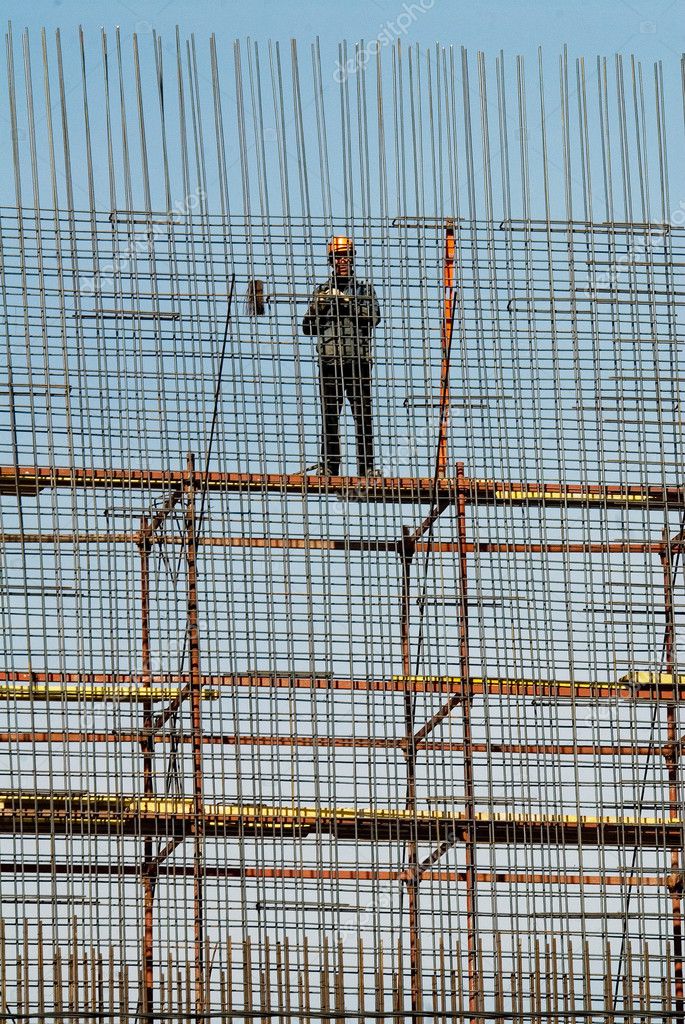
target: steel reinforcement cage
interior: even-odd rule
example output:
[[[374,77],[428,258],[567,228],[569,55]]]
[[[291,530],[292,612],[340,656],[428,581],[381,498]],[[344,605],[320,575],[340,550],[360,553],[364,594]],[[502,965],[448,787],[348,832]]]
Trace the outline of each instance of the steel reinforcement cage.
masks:
[[[554,220],[547,205],[552,174],[543,145],[544,217],[533,216],[523,67],[517,66],[523,217],[494,217],[491,163],[474,164],[466,58],[462,56],[463,106],[456,110],[455,55],[428,54],[430,110],[441,101],[446,134],[433,149],[433,198],[408,215],[405,179],[397,177],[397,215],[388,213],[391,172],[380,157],[361,173],[361,200],[354,201],[349,108],[342,107],[344,214],[321,213],[265,208],[268,129],[257,120],[255,157],[246,149],[242,77],[236,93],[244,194],[256,160],[260,212],[230,214],[221,104],[214,105],[220,202],[212,210],[195,43],[179,50],[180,148],[186,203],[154,206],[138,42],[134,48],[144,203],[134,204],[137,176],[125,114],[126,81],[118,42],[120,136],[113,130],[108,62],[104,61],[110,205],[97,206],[98,152],[91,139],[83,37],[83,121],[90,206],[75,202],[61,40],[56,45],[63,153],[57,159],[50,46],[42,42],[53,205],[43,205],[30,42],[25,36],[22,102],[9,36],[8,81],[17,203],[0,208],[6,426],[0,460],[3,637],[0,823],[0,985],[3,1019],[209,1015],[311,1020],[407,1017],[439,1019],[684,1019],[683,980],[682,630],[685,511],[681,379],[685,235],[669,205],[663,72],[655,71],[656,127],[646,117],[642,68],[616,65],[616,110],[611,109],[606,63],[598,63],[600,137],[571,146],[571,95],[587,134],[585,66],[577,64],[578,94],[571,94],[567,56],[561,60],[562,180],[569,216]],[[379,478],[357,477],[351,423],[344,416],[341,476],[312,475],[321,430],[315,340],[302,335],[301,320],[314,284],[326,277],[326,241],[335,228],[355,237],[358,275],[375,286],[383,317],[373,337],[373,414]],[[592,143],[601,144],[609,204],[612,146],[618,145],[624,200],[638,169],[642,213],[594,215],[588,198]],[[295,131],[300,193],[307,196],[303,109],[295,102],[295,128],[279,122],[284,96],[274,91],[280,182],[288,185],[287,133]],[[511,188],[503,58],[495,64],[503,196]],[[401,78],[407,55],[392,54],[394,131],[404,146]],[[489,138],[485,64],[478,58],[483,155]],[[248,50],[253,117],[261,101],[258,49]],[[315,51],[313,100],[322,147],[321,61]],[[650,212],[648,168],[657,159],[661,215]],[[582,159],[583,217],[573,216],[575,159]],[[457,126],[466,138],[467,176],[456,183],[457,160]],[[280,50],[271,51],[271,79],[283,88]],[[376,168],[381,214],[365,194]],[[220,96],[214,40],[209,59],[215,100]],[[628,84],[635,97],[634,125],[625,114]],[[405,99],[427,99],[412,78]],[[292,50],[293,97],[301,80]],[[167,187],[174,158],[163,149]],[[256,316],[253,281],[265,300]],[[188,169],[194,145],[199,184]],[[485,210],[474,194],[483,177]]]

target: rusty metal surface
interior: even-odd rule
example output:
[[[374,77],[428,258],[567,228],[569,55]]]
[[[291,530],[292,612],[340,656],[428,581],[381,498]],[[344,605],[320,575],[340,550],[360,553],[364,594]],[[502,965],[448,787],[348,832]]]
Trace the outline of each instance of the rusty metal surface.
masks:
[[[342,496],[351,501],[358,501],[429,504],[435,496],[451,503],[456,502],[458,491],[456,479],[448,477],[435,481],[428,477],[384,477],[370,481],[363,477],[211,472],[195,478],[196,485],[208,490],[228,493],[329,494]],[[542,505],[549,508],[620,509],[685,510],[685,486],[602,485],[594,483],[546,483],[477,479],[468,478],[464,478],[465,499],[470,504],[518,507]],[[140,470],[135,468],[87,469],[52,468],[37,466],[0,466],[0,493],[24,497],[37,494],[45,489],[74,488],[137,491],[173,490],[183,483],[186,475],[183,471]]]

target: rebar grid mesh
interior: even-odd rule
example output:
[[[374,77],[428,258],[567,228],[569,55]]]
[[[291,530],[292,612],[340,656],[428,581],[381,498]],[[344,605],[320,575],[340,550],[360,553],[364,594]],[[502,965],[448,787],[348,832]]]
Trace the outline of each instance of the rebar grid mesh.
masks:
[[[623,64],[618,63],[616,103],[624,213],[614,211],[607,64],[598,64],[599,135],[607,210],[595,218],[589,196],[591,141],[580,136],[585,207],[575,218],[568,60],[560,63],[566,220],[532,216],[524,68],[517,66],[523,219],[512,216],[503,60],[495,66],[503,196],[494,207],[489,163],[477,198],[466,61],[458,110],[454,54],[392,55],[390,74],[397,181],[380,158],[371,199],[371,164],[354,171],[350,120],[350,77],[341,83],[344,216],[334,223],[323,169],[321,214],[307,210],[305,138],[293,50],[294,128],[276,122],[283,209],[269,209],[258,49],[247,50],[256,151],[248,150],[239,49],[236,53],[237,123],[246,210],[256,176],[259,213],[228,215],[226,172],[207,182],[200,115],[202,94],[194,41],[178,71],[192,117],[180,121],[184,208],[172,208],[169,153],[137,173],[126,133],[114,135],[107,93],[108,160],[100,164],[85,132],[90,209],[63,203],[49,129],[54,205],[43,206],[30,87],[17,110],[12,44],[9,55],[17,203],[0,209],[7,429],[0,454],[4,656],[0,888],[3,898],[0,975],[7,1012],[173,1013],[248,1010],[312,1019],[349,1014],[541,1017],[628,1014],[682,1017],[682,832],[679,619],[683,605],[680,371],[685,234],[669,213],[661,68],[654,73],[661,219],[651,213],[642,70],[632,65],[636,125],[626,120]],[[340,223],[356,241],[358,272],[379,295],[383,319],[373,338],[373,411],[380,480],[356,478],[351,424],[345,419],[344,470],[332,480],[305,474],[317,457],[320,423],[315,346],[299,326],[314,284],[326,276],[325,241]],[[433,168],[434,216],[413,170],[418,217],[409,217],[404,159],[412,151]],[[445,116],[421,124],[432,148],[407,143],[405,97]],[[325,153],[321,67],[314,54],[313,96],[319,153]],[[241,305],[254,277],[266,282],[267,312],[256,318]],[[301,211],[289,211],[287,139],[295,146]],[[270,51],[275,115],[283,114],[281,55]],[[400,84],[424,62],[438,93]],[[361,66],[355,83],[359,111],[378,85]],[[587,131],[585,68],[578,64],[578,125]],[[478,84],[487,141],[487,69],[479,56]],[[137,47],[134,51],[139,129],[145,108]],[[214,98],[220,97],[214,42],[209,53]],[[95,202],[107,165],[111,204]],[[161,167],[167,202],[152,203]],[[22,117],[30,127],[29,154],[19,144]],[[21,191],[28,159],[34,204]],[[28,40],[24,42],[25,85],[31,84]],[[217,153],[225,141],[215,101]]]

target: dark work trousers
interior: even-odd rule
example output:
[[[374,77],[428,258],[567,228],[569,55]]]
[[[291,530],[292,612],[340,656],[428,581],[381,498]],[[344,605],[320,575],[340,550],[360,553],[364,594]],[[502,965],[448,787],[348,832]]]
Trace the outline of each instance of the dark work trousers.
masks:
[[[325,358],[319,357],[319,372],[322,413],[322,434],[320,462],[332,476],[339,474],[341,457],[339,423],[345,395],[349,401],[355,425],[358,474],[364,475],[374,469],[371,393],[371,365],[370,360]]]

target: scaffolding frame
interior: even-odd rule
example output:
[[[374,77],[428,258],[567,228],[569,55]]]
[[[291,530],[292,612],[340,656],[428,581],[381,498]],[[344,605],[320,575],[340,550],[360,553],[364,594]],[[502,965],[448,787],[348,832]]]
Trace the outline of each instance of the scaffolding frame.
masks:
[[[677,736],[674,709],[685,694],[685,679],[674,683],[672,650],[675,628],[672,595],[674,554],[682,550],[683,536],[665,537],[662,544],[648,546],[663,566],[666,664],[662,679],[600,687],[528,681],[477,680],[470,677],[466,629],[461,630],[460,679],[422,679],[412,676],[408,639],[410,607],[408,578],[415,545],[449,504],[444,497],[415,532],[405,528],[401,540],[387,542],[402,561],[401,630],[405,676],[389,683],[395,691],[405,693],[407,733],[403,746],[410,781],[414,777],[416,758],[438,723],[460,706],[465,719],[464,740],[460,745],[466,764],[467,793],[463,815],[434,817],[417,810],[414,787],[408,785],[406,825],[402,826],[401,815],[364,814],[343,811],[326,825],[336,837],[343,838],[346,819],[350,835],[359,840],[367,827],[369,840],[389,837],[406,845],[409,855],[406,871],[386,875],[407,888],[412,1013],[420,1015],[423,1009],[418,890],[422,878],[435,875],[435,866],[451,846],[462,841],[467,851],[466,871],[442,873],[448,880],[463,882],[467,893],[467,938],[469,1013],[479,1016],[483,994],[479,988],[477,888],[493,878],[477,869],[477,846],[484,841],[493,841],[511,843],[517,834],[525,841],[555,833],[555,841],[562,844],[627,842],[631,846],[665,843],[671,850],[673,872],[665,879],[630,877],[630,885],[667,885],[672,907],[675,1020],[683,1019],[682,868],[684,820],[679,816],[678,762],[682,756],[685,738]],[[207,871],[202,855],[202,839],[210,827],[214,834],[230,834],[231,820],[236,834],[246,828],[258,831],[268,828],[281,836],[323,825],[321,814],[312,810],[293,813],[286,808],[207,808],[203,802],[202,736],[199,706],[203,696],[216,694],[215,684],[353,687],[364,683],[354,680],[274,678],[221,680],[201,675],[197,618],[196,531],[195,499],[207,481],[189,454],[186,473],[159,482],[165,489],[183,479],[184,491],[172,491],[154,525],[143,519],[139,533],[116,539],[137,545],[140,553],[140,613],[142,625],[142,673],[132,694],[130,680],[83,680],[74,675],[60,681],[58,673],[14,673],[14,679],[5,683],[5,694],[33,701],[68,696],[71,688],[98,700],[143,700],[145,714],[141,745],[145,791],[141,802],[106,801],[103,808],[70,799],[60,811],[54,796],[46,799],[48,817],[37,800],[15,801],[13,793],[0,795],[0,826],[3,831],[97,829],[100,817],[106,830],[131,827],[146,838],[144,860],[135,870],[145,892],[142,961],[144,969],[143,1014],[154,1013],[154,954],[153,911],[156,880],[166,858],[183,840],[193,840],[195,1013],[205,1012],[205,948],[202,887]],[[659,751],[669,769],[669,824],[660,820],[572,820],[558,822],[503,816],[499,823],[476,814],[473,796],[473,752],[468,725],[469,704],[475,693],[523,693],[601,698],[617,691],[634,700],[666,702],[668,741]],[[186,677],[164,678],[165,685],[178,689],[172,700],[152,677],[149,654],[149,553],[156,540],[154,530],[177,501],[184,502],[186,527],[185,554],[189,567],[187,603],[191,658],[190,672]],[[193,750],[193,799],[181,807],[154,799],[152,757],[159,729],[185,699],[192,703],[193,732],[182,738]],[[465,559],[467,548],[465,506],[481,489],[488,495],[495,489],[509,488],[517,495],[521,485],[466,480],[463,464],[458,462],[456,480],[440,474],[440,482],[447,485],[459,515],[460,607],[467,609],[468,582]],[[417,728],[411,704],[413,694],[424,687],[448,697],[436,715]],[[321,494],[335,493],[336,487],[373,490],[374,499],[395,482],[352,480],[310,482]],[[151,836],[159,835],[160,820],[181,825],[159,855],[153,855]],[[545,485],[556,495],[567,489],[584,503],[591,490],[582,485]],[[124,736],[62,736],[63,741],[123,742]],[[114,472],[78,475],[82,486],[118,478]],[[419,863],[416,855],[419,831],[422,841],[435,843],[435,851]],[[19,488],[32,471],[1,467],[0,474],[7,480],[13,472]],[[626,876],[601,877],[602,884],[626,885]],[[523,875],[513,880],[526,884],[547,878],[543,875]],[[40,732],[23,733],[21,742],[36,743],[42,739]],[[234,541],[249,545],[250,536],[213,539],[213,543]],[[153,698],[169,703],[154,719]],[[623,551],[620,545],[597,545],[597,552]],[[421,480],[404,483],[414,495],[422,489]],[[128,471],[125,485],[134,488],[137,475]],[[63,481],[72,474],[55,471],[51,478]],[[587,884],[600,883],[600,876],[583,878]],[[246,736],[240,742],[259,742],[259,736]],[[673,500],[680,509],[682,500],[662,496],[661,501]],[[558,747],[535,752],[558,754]],[[42,542],[53,543],[57,538],[47,535]],[[109,535],[102,535],[93,542],[104,542]],[[649,501],[644,493],[634,500]],[[167,823],[161,834],[169,835]]]
[[[466,512],[468,503],[503,502],[529,507],[616,505],[632,508],[684,508],[685,488],[603,487],[585,484],[540,484],[466,479],[462,461],[450,477],[447,432],[450,395],[450,354],[456,303],[454,222],[450,219],[444,224],[443,301],[438,439],[435,479],[380,479],[241,475],[199,472],[192,452],[178,473],[0,466],[0,493],[23,495],[58,486],[146,488],[160,487],[167,498],[154,514],[142,518],[137,533],[84,536],[37,535],[38,542],[134,543],[140,555],[141,676],[135,689],[128,680],[59,679],[56,673],[15,673],[4,694],[34,700],[69,697],[71,691],[94,700],[143,700],[144,717],[140,745],[143,762],[144,801],[128,808],[119,801],[106,801],[103,809],[70,800],[61,811],[50,797],[48,831],[98,827],[97,821],[145,836],[143,859],[137,872],[144,890],[142,1013],[150,1017],[155,1011],[153,914],[157,879],[166,859],[184,841],[193,840],[194,1009],[198,1017],[206,1011],[204,900],[204,835],[271,829],[281,837],[323,827],[341,839],[347,825],[353,838],[388,839],[405,843],[406,869],[393,875],[406,890],[411,1012],[418,1020],[424,1012],[419,887],[449,849],[461,842],[465,850],[465,871],[443,873],[444,877],[463,882],[466,896],[468,1011],[476,1021],[484,1006],[479,955],[478,885],[493,878],[477,871],[478,842],[529,840],[554,832],[557,843],[665,843],[671,850],[672,873],[665,879],[672,907],[674,1020],[684,1021],[682,921],[684,820],[678,815],[682,800],[678,769],[685,739],[677,734],[676,710],[685,681],[675,680],[673,574],[685,542],[682,532],[659,543],[630,544],[629,548],[659,555],[664,585],[664,672],[660,679],[625,680],[625,686],[557,684],[539,681],[472,679],[469,662],[467,553],[476,547],[468,538]],[[197,549],[203,542],[197,530],[197,496],[212,488],[248,491],[251,486],[293,493],[314,493],[324,500],[342,492],[358,501],[431,501],[430,513],[417,528],[403,527],[401,537],[372,543],[373,549],[397,552],[401,565],[400,629],[403,675],[389,684],[404,695],[406,732],[402,748],[407,764],[406,823],[401,816],[341,811],[326,822],[320,811],[281,808],[207,807],[203,795],[201,700],[216,693],[217,678],[201,675],[198,617]],[[476,814],[470,708],[474,694],[493,692],[606,697],[612,688],[634,699],[667,702],[667,742],[660,750],[669,771],[669,821],[587,820],[549,821],[502,816],[500,823]],[[413,675],[409,635],[412,561],[419,547],[429,555],[433,549],[432,530],[439,517],[451,507],[457,511],[457,542],[447,547],[458,554],[459,678],[422,679]],[[187,564],[187,634],[191,665],[187,677],[164,678],[166,691],[153,681],[150,654],[150,554],[154,543],[181,544]],[[465,793],[463,813],[456,816],[429,816],[416,807],[416,760],[440,722],[461,708]],[[153,757],[159,731],[187,699],[191,703],[192,730],[181,739],[192,747],[192,801],[155,800]],[[11,808],[11,829],[39,829],[44,814],[38,801],[17,801],[8,793],[1,807]],[[417,727],[413,699],[418,687],[444,693],[447,699],[432,717]],[[588,552],[588,544],[480,545],[504,556],[513,551],[544,555],[545,551]],[[297,545],[294,539],[243,537],[211,537],[210,545]],[[161,539],[159,529],[178,503],[183,507],[184,536]],[[229,685],[294,685],[293,677],[278,681],[267,676],[259,680],[228,678]],[[624,553],[627,544],[591,544],[592,553]],[[156,855],[152,838],[159,835],[160,819],[166,822],[161,834],[173,836]],[[364,681],[327,679],[317,685],[357,687]],[[434,844],[433,853],[418,861],[418,839]],[[628,884],[654,884],[654,879],[631,876]],[[23,742],[37,743],[40,733],[24,733]],[[319,537],[315,544],[336,545],[335,539]],[[154,700],[168,702],[155,717]],[[4,543],[22,542],[19,536],[3,536]],[[316,686],[317,680],[304,678],[298,685]],[[259,742],[257,735],[241,737],[241,742]],[[528,884],[539,876],[520,876]],[[611,881],[625,886],[624,875]]]

